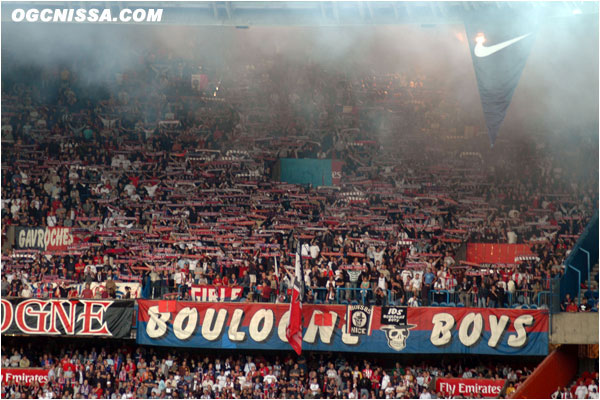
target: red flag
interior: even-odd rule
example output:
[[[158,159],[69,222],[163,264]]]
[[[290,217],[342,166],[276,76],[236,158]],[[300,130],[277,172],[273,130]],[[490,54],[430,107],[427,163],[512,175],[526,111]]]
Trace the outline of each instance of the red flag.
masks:
[[[288,341],[297,354],[300,355],[302,350],[302,307],[303,285],[303,278],[301,256],[301,249],[299,242],[296,254],[294,280],[290,305],[290,313],[289,322],[286,331],[286,337]]]
[[[333,321],[332,316],[330,313],[326,313],[322,314],[316,314],[315,317],[315,325],[318,326],[331,326],[333,325]]]
[[[176,310],[176,301],[162,300],[160,300],[158,306],[158,310],[160,313],[171,312],[175,312]]]

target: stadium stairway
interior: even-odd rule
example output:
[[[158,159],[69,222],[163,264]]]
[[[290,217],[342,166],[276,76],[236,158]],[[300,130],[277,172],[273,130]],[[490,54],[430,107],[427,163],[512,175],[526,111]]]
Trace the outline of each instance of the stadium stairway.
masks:
[[[528,378],[521,384],[513,394],[511,398],[549,398],[558,386],[564,386],[571,382],[577,373],[578,363],[578,347],[575,345],[562,345],[556,349],[544,359]]]
[[[598,264],[598,243],[599,239],[598,224],[598,212],[596,211],[564,263],[566,267],[565,273],[560,280],[560,299],[563,300],[568,292],[579,303],[581,300],[581,295],[585,295],[586,288],[583,292],[580,284],[585,284],[587,289],[589,278],[597,282],[598,276],[598,270],[596,264]],[[598,286],[593,293],[589,293],[591,297],[597,301],[598,297]]]

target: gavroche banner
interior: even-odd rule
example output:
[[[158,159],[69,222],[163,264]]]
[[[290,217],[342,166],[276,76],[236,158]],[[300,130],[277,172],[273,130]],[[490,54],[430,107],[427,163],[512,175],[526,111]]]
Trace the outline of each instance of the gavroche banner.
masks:
[[[420,354],[425,353],[453,353],[507,355],[546,355],[548,351],[548,313],[542,310],[487,309],[471,308],[431,308],[373,307],[368,311],[356,309],[349,313],[347,306],[335,305],[305,305],[303,307],[303,350],[387,353],[391,352]],[[204,303],[144,300],[139,300],[137,342],[141,344],[174,347],[261,349],[287,350],[291,349],[285,336],[285,329],[289,319],[289,304]],[[365,329],[346,329],[346,315],[350,315],[352,327]]]
[[[15,231],[15,247],[18,249],[32,249],[44,251],[63,251],[68,249],[68,247],[74,244],[74,239],[71,233],[71,228],[65,227],[17,227]]]
[[[1,334],[36,335],[89,336],[99,336],[119,338],[130,337],[133,321],[134,301],[122,300],[114,301],[110,300],[58,299],[1,299]]]

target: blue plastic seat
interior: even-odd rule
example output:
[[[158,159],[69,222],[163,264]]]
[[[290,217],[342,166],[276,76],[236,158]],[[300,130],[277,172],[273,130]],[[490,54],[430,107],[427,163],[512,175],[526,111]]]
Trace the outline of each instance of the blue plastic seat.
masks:
[[[441,302],[440,305],[440,307],[448,307],[448,304],[445,302]]]
[[[320,299],[316,299],[315,302],[315,304],[322,304],[322,301]]]
[[[434,307],[438,307],[440,305],[436,302],[432,302],[431,301],[430,306]]]
[[[511,308],[515,309],[519,307],[519,304],[513,304]]]
[[[530,309],[534,310],[538,309],[537,305],[532,305],[531,304]]]
[[[592,299],[588,299],[588,305],[592,308],[593,308],[597,305],[595,301]]]
[[[524,303],[521,307],[521,309],[529,309],[529,306],[525,304]]]
[[[343,300],[341,303],[344,305],[349,305],[349,302],[347,300]]]
[[[354,300],[352,300],[350,304],[353,305],[358,305],[359,304],[358,301]]]
[[[449,302],[448,305],[448,307],[456,307],[456,304],[453,302]]]
[[[465,307],[465,304],[461,302],[460,302],[455,306],[460,307]]]

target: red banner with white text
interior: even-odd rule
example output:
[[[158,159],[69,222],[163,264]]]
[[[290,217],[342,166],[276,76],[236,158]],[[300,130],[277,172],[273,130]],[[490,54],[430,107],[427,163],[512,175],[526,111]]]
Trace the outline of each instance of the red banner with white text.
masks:
[[[441,393],[445,397],[463,396],[486,397],[497,397],[500,393],[506,380],[498,379],[477,379],[455,378],[436,378],[436,392]]]
[[[497,264],[511,264],[515,263],[515,257],[522,255],[527,255],[531,254],[531,250],[528,244],[509,244],[487,243],[467,243],[467,261],[480,264],[482,263]]]
[[[36,382],[40,384],[40,386],[44,385],[48,380],[48,371],[50,370],[39,368],[1,368],[1,379],[2,385],[6,385],[12,383],[12,382],[28,386]]]
[[[193,301],[214,302],[232,302],[238,301],[241,299],[243,292],[243,287],[239,286],[234,286],[230,287],[226,286],[202,285],[193,285],[190,289],[190,296]]]

